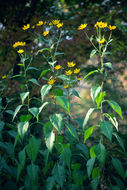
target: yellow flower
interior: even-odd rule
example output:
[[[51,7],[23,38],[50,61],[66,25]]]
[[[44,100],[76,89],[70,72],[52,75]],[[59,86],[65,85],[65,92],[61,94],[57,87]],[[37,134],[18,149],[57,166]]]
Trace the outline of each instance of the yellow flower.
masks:
[[[100,21],[101,22],[97,22],[94,26],[94,27],[98,28],[96,27],[102,28],[106,28],[108,26],[107,23]]]
[[[56,25],[57,27],[58,28],[59,28],[63,26],[63,23],[60,23]]]
[[[75,65],[75,63],[73,62],[67,62],[68,67],[74,67]]]
[[[82,80],[81,79],[81,77],[77,78],[78,81]]]
[[[54,25],[58,25],[60,22],[60,20],[52,20],[52,22]]]
[[[97,42],[101,43],[99,44],[103,44],[105,41],[105,39],[103,38]]]
[[[64,88],[68,88],[70,86],[68,85],[64,85]]]
[[[57,70],[61,69],[62,68],[61,65],[56,65],[54,68]]]
[[[24,30],[26,30],[30,28],[30,24],[26,24],[28,25],[25,25],[21,28]]]
[[[74,71],[75,74],[78,74],[80,71],[80,69],[76,68]]]
[[[112,30],[116,29],[116,28],[115,24],[114,26],[109,25],[109,29]]]
[[[19,46],[25,46],[26,44],[26,42],[18,42],[20,41],[16,42],[13,44],[13,48],[15,48]]]
[[[44,24],[44,22],[42,21],[37,21],[39,22],[35,25],[40,26]]]
[[[30,28],[34,29],[36,27],[34,25]]]
[[[6,79],[8,77],[5,75],[1,77],[3,78],[1,79]]]
[[[48,84],[53,85],[54,84],[56,80],[52,78],[50,80],[49,78]]]
[[[24,53],[24,50],[23,49],[19,49],[17,52],[20,54]]]
[[[49,33],[49,31],[45,31],[44,33],[43,31],[43,36],[47,36]]]
[[[50,21],[49,26],[52,26],[54,24],[51,22]]]
[[[56,96],[54,94],[50,94],[49,96],[50,98],[54,98]]]
[[[70,70],[66,71],[65,70],[65,74],[68,76],[72,74],[72,71]]]
[[[82,30],[86,28],[87,24],[81,24],[78,28],[78,30]]]

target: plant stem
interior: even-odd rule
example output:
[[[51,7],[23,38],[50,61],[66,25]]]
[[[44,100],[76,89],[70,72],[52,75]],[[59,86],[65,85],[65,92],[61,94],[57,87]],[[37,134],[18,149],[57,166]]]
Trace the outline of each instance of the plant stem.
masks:
[[[100,120],[103,121],[103,88],[104,82],[102,78],[101,87],[101,115]],[[100,55],[101,65],[101,72],[103,76],[103,56]]]

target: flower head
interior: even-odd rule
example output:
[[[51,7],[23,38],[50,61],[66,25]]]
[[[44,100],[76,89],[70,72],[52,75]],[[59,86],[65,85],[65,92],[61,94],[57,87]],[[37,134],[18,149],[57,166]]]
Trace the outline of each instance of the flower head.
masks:
[[[68,83],[67,85],[64,85],[64,88],[68,88],[69,87]]]
[[[98,22],[93,26],[97,28],[97,27],[102,28],[106,28],[108,26],[106,22],[99,21],[101,22]]]
[[[24,53],[24,50],[23,49],[19,49],[17,52],[20,54]]]
[[[52,22],[54,25],[58,25],[60,22],[60,20],[52,20]]]
[[[109,29],[111,30],[115,30],[116,28],[115,24],[114,26],[109,25]]]
[[[75,65],[75,63],[73,62],[67,62],[68,67],[74,67]]]
[[[97,42],[101,43],[99,44],[103,44],[105,41],[105,39],[103,38]]]
[[[56,25],[57,27],[58,28],[59,28],[63,26],[63,23],[60,23]]]
[[[49,33],[49,31],[45,31],[44,33],[43,31],[43,36],[47,36]]]
[[[65,74],[68,76],[72,74],[72,71],[70,70],[66,71],[65,70]]]
[[[60,65],[56,65],[54,68],[57,70],[61,69],[63,67]]]
[[[26,42],[18,42],[20,41],[16,42],[13,44],[13,48],[15,48],[19,46],[25,46],[26,44]]]
[[[81,77],[77,78],[78,81],[82,80],[81,79]]]
[[[81,24],[78,28],[78,30],[82,30],[86,28],[87,24]]]
[[[2,79],[6,79],[7,77],[8,76],[4,75],[3,74]]]
[[[75,74],[78,74],[80,71],[80,69],[76,68],[74,71]]]
[[[53,99],[55,96],[54,94],[50,94],[49,97]]]
[[[54,78],[50,78],[52,79],[49,79],[48,84],[53,85],[54,84],[56,80]]]
[[[35,25],[40,26],[44,24],[44,22],[42,21],[37,21],[39,22]]]
[[[28,25],[25,25],[21,28],[24,30],[26,30],[30,28],[30,24],[26,24]]]

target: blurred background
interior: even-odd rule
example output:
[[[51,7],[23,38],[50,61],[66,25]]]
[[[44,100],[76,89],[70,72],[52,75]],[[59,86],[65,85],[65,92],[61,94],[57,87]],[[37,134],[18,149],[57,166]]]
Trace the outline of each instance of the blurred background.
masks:
[[[114,100],[122,107],[124,120],[121,120],[118,115],[119,127],[122,135],[125,135],[127,123],[127,60],[127,4],[126,0],[69,0],[23,0],[5,0],[0,2],[0,78],[4,75],[14,75],[19,73],[20,69],[17,65],[20,60],[15,49],[11,46],[17,41],[26,41],[28,54],[33,53],[38,47],[37,39],[33,37],[33,32],[25,32],[21,29],[23,25],[29,23],[33,25],[40,20],[60,19],[64,24],[63,28],[64,32],[63,40],[59,48],[60,51],[64,52],[64,55],[60,56],[59,61],[63,64],[69,61],[75,61],[81,68],[81,72],[82,78],[90,71],[97,68],[99,63],[97,55],[90,59],[89,57],[90,53],[93,48],[82,31],[78,31],[77,28],[81,23],[88,23],[87,31],[90,36],[95,33],[93,25],[98,21],[102,21],[107,22],[112,25],[116,25],[117,29],[113,33],[113,42],[109,49],[113,53],[105,57],[106,61],[113,63],[114,70],[109,70],[109,74],[110,78],[105,82],[105,90],[107,94],[107,98]],[[81,80],[76,88],[78,89],[82,99],[74,99],[73,101],[79,102],[80,106],[74,109],[73,112],[83,116],[85,116],[85,114],[92,104],[89,90],[92,84],[94,84],[97,80],[96,76],[92,76],[85,80]],[[10,95],[18,91],[18,82],[7,80],[5,94]],[[37,65],[43,64],[42,58],[38,56],[33,63]],[[93,117],[93,121],[97,117],[96,113]]]

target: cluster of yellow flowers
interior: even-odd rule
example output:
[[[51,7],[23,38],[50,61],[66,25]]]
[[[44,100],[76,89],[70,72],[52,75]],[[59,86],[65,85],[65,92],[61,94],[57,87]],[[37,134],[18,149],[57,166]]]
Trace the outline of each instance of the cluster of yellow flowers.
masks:
[[[49,24],[49,26],[53,26],[51,25],[57,26],[57,28],[59,28],[63,26],[63,23],[60,23],[60,20],[52,20]]]
[[[71,62],[67,62],[67,66],[70,68],[74,67],[76,65],[73,61]],[[73,73],[73,71],[69,69],[70,70],[65,71],[65,73],[68,77],[69,76]],[[76,68],[74,70],[74,74],[78,74],[80,71],[80,69]]]
[[[20,41],[16,42],[13,44],[13,48],[15,48],[19,46],[25,46],[26,44],[26,42],[18,42]]]
[[[101,28],[105,28],[109,25],[105,22],[99,21],[101,22],[95,22],[97,23],[93,26],[96,27],[97,29],[97,27]]]

